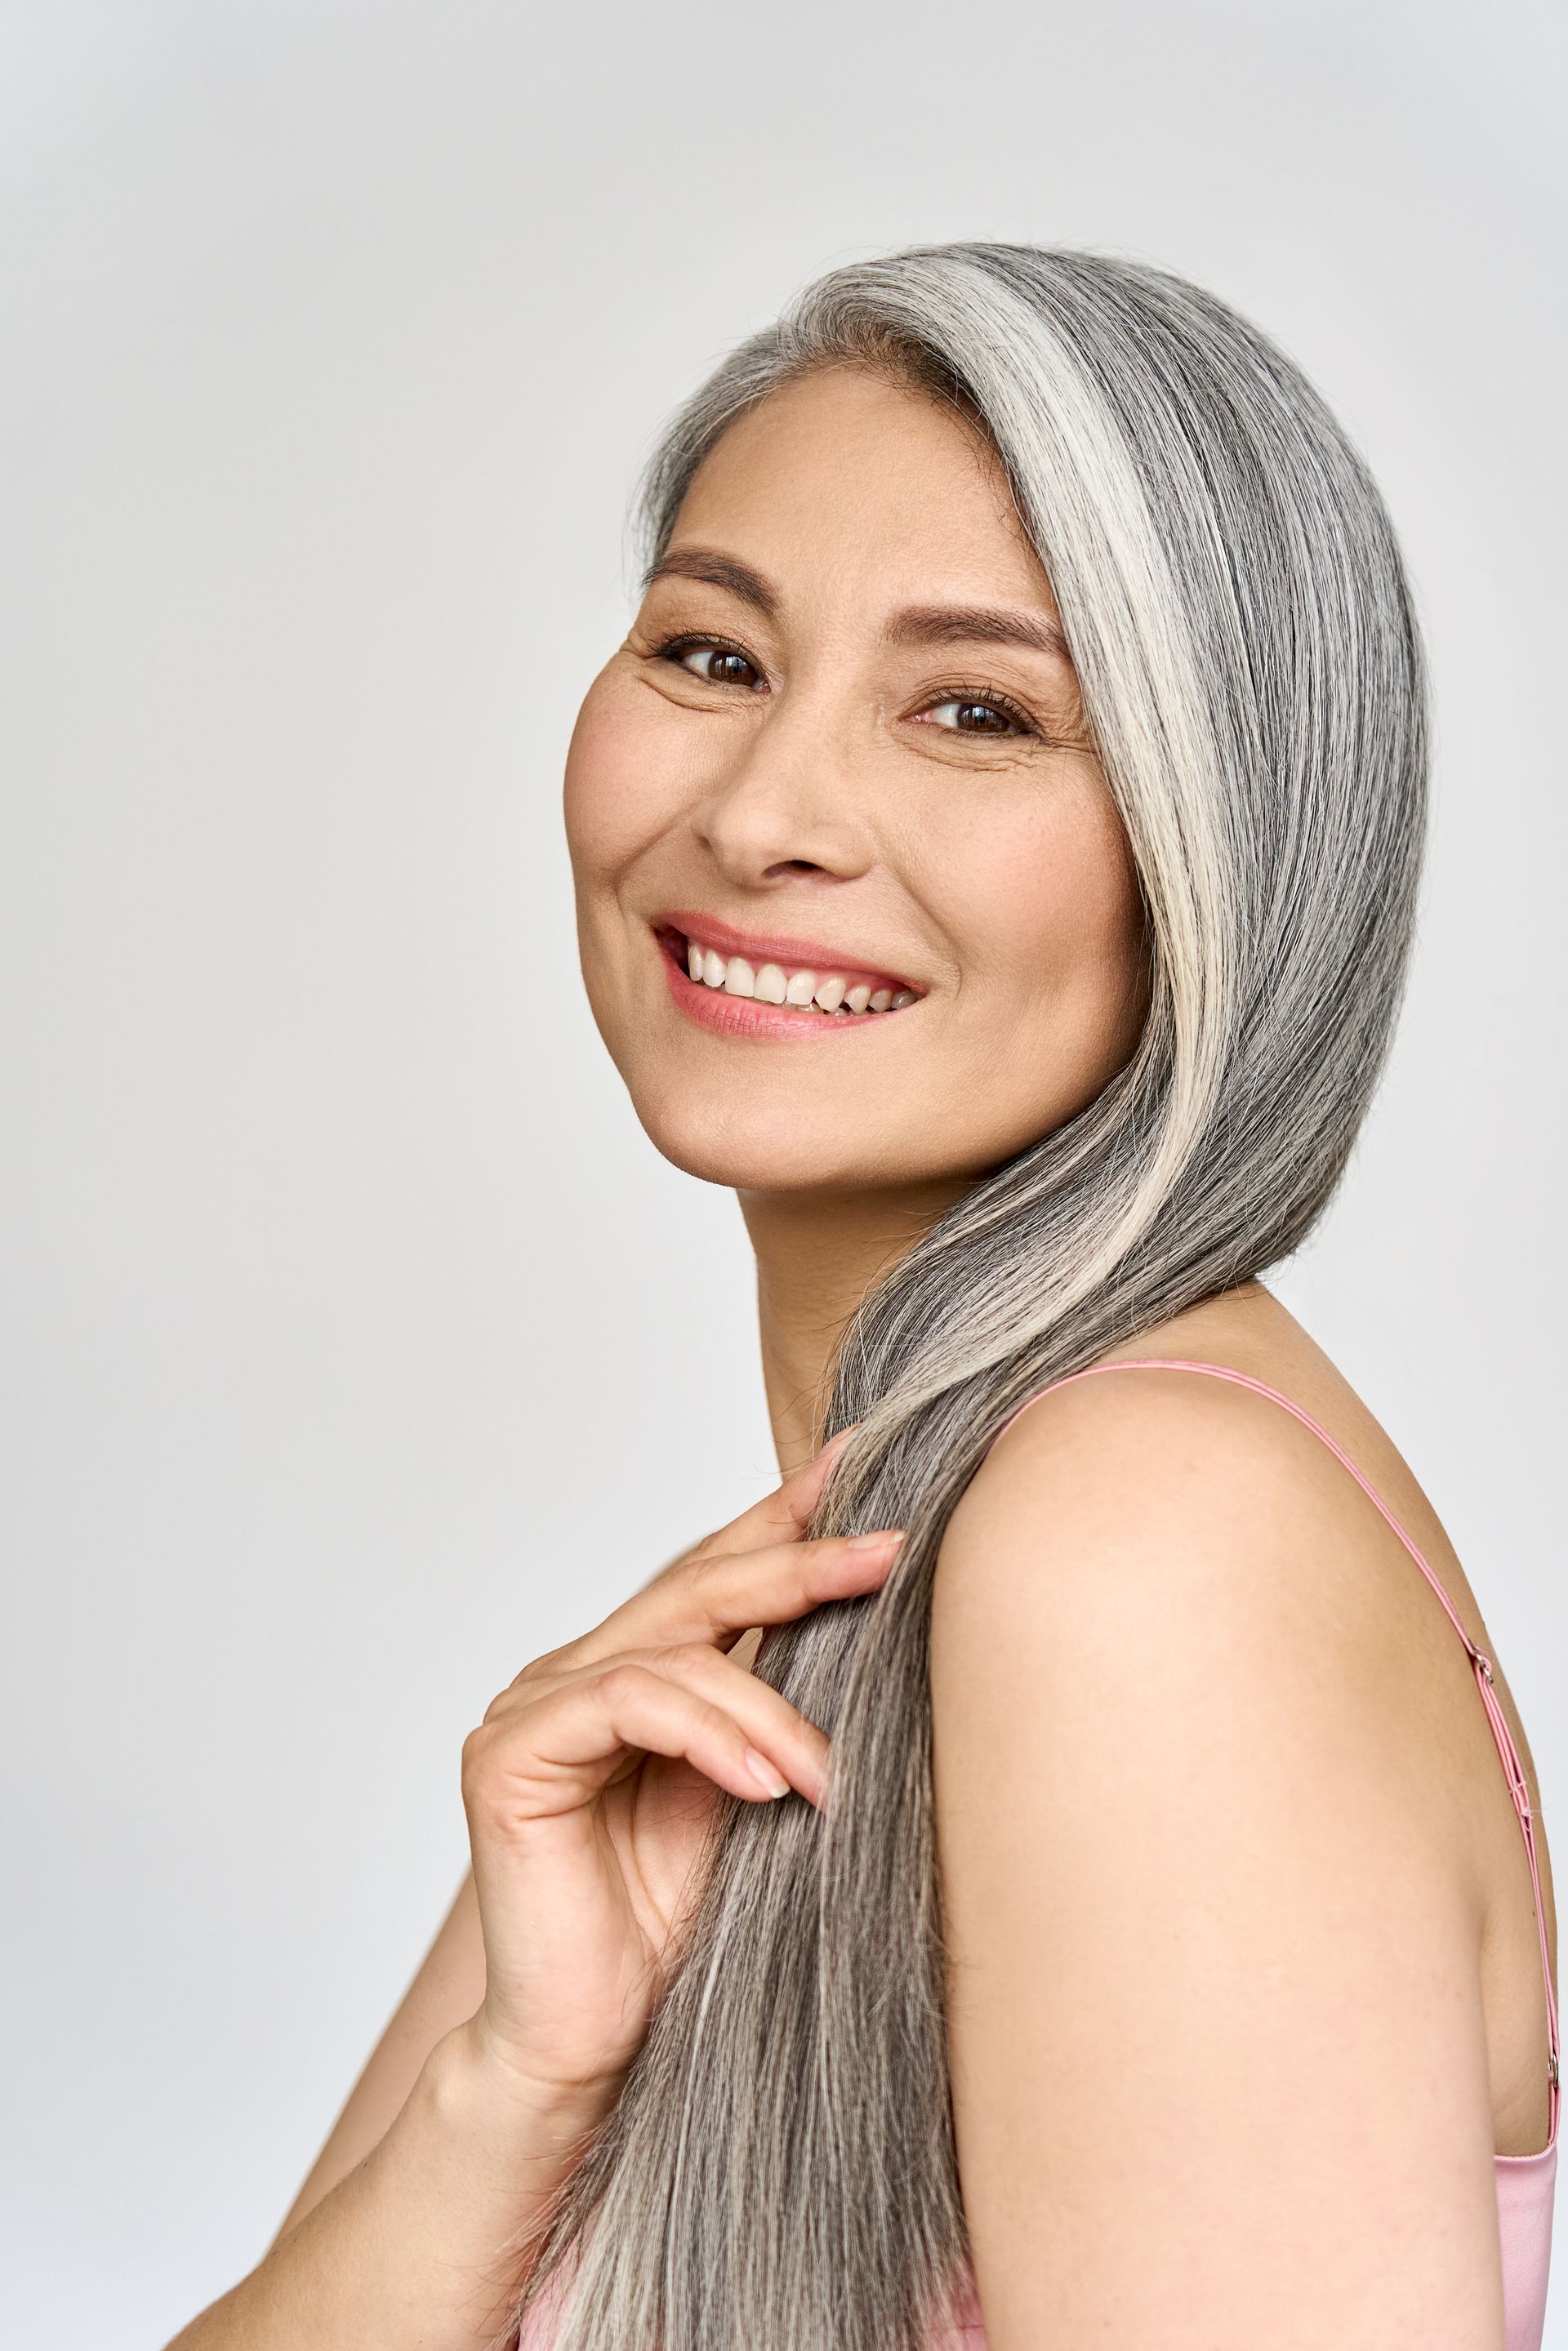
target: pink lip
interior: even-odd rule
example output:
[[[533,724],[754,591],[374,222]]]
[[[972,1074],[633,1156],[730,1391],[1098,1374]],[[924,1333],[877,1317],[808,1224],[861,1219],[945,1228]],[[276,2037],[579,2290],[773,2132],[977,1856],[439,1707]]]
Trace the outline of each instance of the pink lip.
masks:
[[[840,973],[852,983],[857,977],[882,985],[903,986],[887,976],[841,962],[801,943],[750,937],[706,917],[674,914],[655,926],[670,993],[679,1009],[692,1020],[719,1034],[753,1039],[803,1040],[813,1037],[841,1036],[879,1026],[897,1017],[891,1008],[881,1014],[847,1017],[828,1016],[812,1008],[779,1005],[731,995],[691,979],[677,946],[677,937],[692,936],[715,949],[758,958]]]
[[[756,966],[769,959],[789,969],[811,968],[821,974],[834,973],[843,976],[850,986],[863,981],[874,987],[886,987],[895,991],[908,987],[917,996],[922,993],[907,978],[852,957],[846,958],[831,947],[789,935],[746,934],[717,918],[694,910],[675,909],[653,918],[654,930],[674,930],[727,956],[739,956]]]

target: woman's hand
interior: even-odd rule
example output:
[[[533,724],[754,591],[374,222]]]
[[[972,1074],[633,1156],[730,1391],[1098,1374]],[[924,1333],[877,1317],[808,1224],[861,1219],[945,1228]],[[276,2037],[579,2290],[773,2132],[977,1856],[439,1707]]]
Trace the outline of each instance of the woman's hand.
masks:
[[[393,2345],[475,2351],[496,2341],[516,2286],[519,2252],[641,2043],[720,1793],[762,1803],[788,1787],[821,1802],[830,1750],[823,1733],[729,1656],[744,1633],[802,1616],[822,1602],[872,1593],[883,1583],[896,1551],[896,1535],[806,1542],[802,1533],[832,1458],[831,1446],[759,1504],[669,1567],[585,1637],[530,1664],[494,1702],[464,1747],[464,1782],[486,1984],[482,2005],[436,2039],[366,2147],[346,2142],[256,2269],[186,2328],[168,2351],[391,2351]],[[465,1891],[453,1916],[471,1931]]]
[[[529,1664],[495,1700],[464,1746],[463,1785],[486,1957],[486,1996],[469,2030],[485,2058],[534,2093],[614,2087],[643,2040],[658,1991],[664,1951],[679,1920],[720,1792],[762,1803],[795,1790],[818,1805],[825,1795],[829,1743],[822,1731],[727,1654],[746,1631],[802,1617],[821,1604],[878,1590],[897,1552],[897,1532],[805,1541],[802,1533],[835,1448],[831,1445],[761,1502],[697,1545],[584,1636]]]

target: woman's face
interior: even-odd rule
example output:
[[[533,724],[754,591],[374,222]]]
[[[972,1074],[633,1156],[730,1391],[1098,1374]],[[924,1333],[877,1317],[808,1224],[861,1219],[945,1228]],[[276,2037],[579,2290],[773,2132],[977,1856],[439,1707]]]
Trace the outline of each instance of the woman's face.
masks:
[[[696,474],[630,633],[587,694],[569,754],[565,797],[584,975],[595,1019],[648,1134],[666,1157],[695,1176],[746,1190],[876,1187],[977,1177],[1086,1105],[1130,1056],[1145,1010],[1141,904],[1124,831],[1086,730],[1050,585],[1018,522],[995,456],[946,406],[868,370],[834,366],[778,390],[723,434]]]

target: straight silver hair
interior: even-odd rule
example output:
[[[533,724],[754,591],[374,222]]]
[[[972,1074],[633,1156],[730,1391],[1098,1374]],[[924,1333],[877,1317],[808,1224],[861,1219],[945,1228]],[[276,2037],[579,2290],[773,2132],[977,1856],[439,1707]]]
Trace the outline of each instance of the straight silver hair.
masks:
[[[766,1637],[756,1669],[833,1737],[829,1806],[726,1804],[647,2037],[613,2109],[568,2180],[517,2311],[555,2306],[558,2351],[915,2351],[949,2315],[968,2264],[952,2134],[945,2027],[946,1958],[932,1794],[928,1645],[933,1576],[944,1527],[1000,1423],[1029,1395],[1182,1309],[1269,1268],[1301,1240],[1337,1184],[1385,1056],[1408,956],[1424,828],[1427,736],[1423,655],[1395,534],[1367,468],[1314,390],[1278,347],[1208,293],[1158,269],[1069,250],[951,243],[832,270],[725,361],[676,416],[652,460],[642,509],[649,553],[661,552],[695,470],[729,424],[800,371],[836,362],[883,367],[956,406],[990,439],[1056,596],[1094,737],[1132,845],[1147,908],[1152,1002],[1135,1054],[1092,1105],[979,1182],[868,1295],[839,1348],[822,1434],[857,1421],[812,1530],[909,1529],[894,1576],[875,1600],[832,1604]]]

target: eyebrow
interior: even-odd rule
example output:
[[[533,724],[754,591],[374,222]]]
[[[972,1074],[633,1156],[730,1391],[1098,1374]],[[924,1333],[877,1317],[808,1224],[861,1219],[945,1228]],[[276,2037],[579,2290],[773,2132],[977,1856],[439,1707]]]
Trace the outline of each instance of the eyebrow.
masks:
[[[696,548],[668,549],[649,569],[643,583],[644,591],[662,577],[684,577],[726,590],[769,618],[777,616],[779,600],[776,592],[760,574],[735,559],[712,550]]]
[[[1043,612],[976,605],[972,607],[912,607],[894,616],[886,632],[891,642],[902,644],[946,644],[977,642],[1020,646],[1071,661],[1070,650],[1061,626]]]
[[[1071,662],[1071,652],[1060,624],[1045,613],[1023,609],[980,606],[919,606],[906,608],[893,617],[886,631],[888,642],[905,646],[981,643],[1015,645]],[[736,559],[712,549],[687,548],[668,550],[648,570],[643,582],[644,590],[662,576],[691,579],[729,591],[769,619],[777,617],[781,599],[763,576]]]

